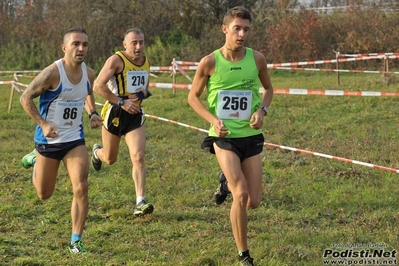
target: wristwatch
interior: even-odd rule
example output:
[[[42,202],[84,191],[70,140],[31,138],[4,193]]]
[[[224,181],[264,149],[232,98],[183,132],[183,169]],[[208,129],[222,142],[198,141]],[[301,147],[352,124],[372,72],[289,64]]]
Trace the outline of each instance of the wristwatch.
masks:
[[[92,111],[89,115],[89,119],[91,119],[92,116],[95,115],[99,116],[98,112],[96,110]]]
[[[264,106],[261,106],[260,109],[262,109],[264,111],[264,115],[266,116],[268,111],[268,107]]]
[[[119,107],[123,105],[124,103],[124,99],[122,98],[120,98],[117,103],[117,104]]]

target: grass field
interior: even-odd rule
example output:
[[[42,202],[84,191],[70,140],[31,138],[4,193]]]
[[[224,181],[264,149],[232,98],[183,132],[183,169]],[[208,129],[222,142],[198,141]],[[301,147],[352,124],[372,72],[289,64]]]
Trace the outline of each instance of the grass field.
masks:
[[[23,111],[18,100],[19,94],[14,95],[12,112],[7,113],[11,85],[0,85],[2,95],[0,102],[0,265],[235,265],[236,251],[229,220],[230,198],[219,207],[212,200],[212,194],[216,187],[219,170],[215,156],[201,150],[199,146],[206,133],[150,118],[146,120],[147,138],[147,198],[156,206],[153,215],[142,218],[133,218],[135,196],[131,172],[131,165],[125,145],[121,145],[118,161],[114,166],[105,166],[99,173],[90,168],[89,181],[90,208],[83,239],[86,248],[91,252],[86,257],[67,254],[71,227],[70,216],[71,186],[64,166],[60,168],[55,192],[50,200],[40,201],[31,183],[31,171],[21,167],[21,158],[33,149],[34,124]],[[263,167],[263,200],[259,208],[249,211],[249,243],[252,256],[258,266],[307,265],[323,265],[323,252],[327,249],[345,251],[344,245],[357,244],[368,249],[391,251],[398,248],[399,200],[398,174],[387,171],[266,146],[262,153]],[[266,142],[327,154],[393,168],[399,168],[398,133],[399,102],[397,97],[358,97],[281,95],[275,94],[263,130]],[[277,71],[270,71],[274,88],[294,88],[381,91],[398,92],[398,83],[388,84],[377,74],[341,74],[341,86],[337,87],[336,74]],[[177,121],[208,130],[208,124],[194,113],[187,103],[187,91],[159,89],[154,88],[152,97],[144,103],[146,113]],[[93,144],[101,141],[100,130],[85,128],[89,154]],[[171,78],[166,75],[153,82],[171,82]],[[187,82],[184,77],[179,77],[178,82]],[[86,126],[89,119],[84,116]]]

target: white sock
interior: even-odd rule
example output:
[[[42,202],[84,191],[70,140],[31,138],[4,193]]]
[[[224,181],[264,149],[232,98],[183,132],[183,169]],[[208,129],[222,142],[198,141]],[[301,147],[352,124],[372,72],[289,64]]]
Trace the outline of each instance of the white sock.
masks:
[[[136,204],[139,204],[143,199],[144,201],[144,196],[138,196],[136,199]]]

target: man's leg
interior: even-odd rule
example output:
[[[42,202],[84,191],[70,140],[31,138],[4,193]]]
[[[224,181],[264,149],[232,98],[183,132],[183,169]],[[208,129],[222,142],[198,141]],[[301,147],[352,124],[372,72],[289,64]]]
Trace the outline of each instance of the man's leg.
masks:
[[[136,129],[127,133],[125,137],[129,150],[130,157],[133,165],[132,176],[135,184],[136,194],[138,196],[144,196],[145,190],[146,173],[145,172],[145,161],[144,163],[146,141],[145,136],[145,129],[144,125]]]
[[[244,251],[248,250],[247,239],[247,215],[246,208],[248,200],[248,190],[247,183],[241,168],[241,163],[239,158],[233,151],[221,149],[214,143],[215,152],[217,159],[222,170],[225,175],[228,182],[228,187],[232,194],[233,199],[230,213],[230,217],[233,233],[238,251]]]
[[[51,197],[55,188],[57,174],[60,163],[60,161],[55,159],[48,158],[43,156],[38,152],[36,152],[36,162],[33,169],[32,180],[34,186],[37,192],[38,197],[43,200],[47,199]]]
[[[78,235],[82,235],[84,227],[88,212],[89,201],[88,200],[88,183],[87,181],[89,169],[89,164],[87,151],[85,145],[80,145],[69,151],[66,155],[63,160],[69,174],[73,190],[73,198],[71,207],[72,229],[72,234]]]
[[[137,200],[136,201],[135,216],[140,216],[146,214],[152,213],[154,208],[152,204],[148,203],[144,200],[146,179],[145,158],[146,139],[145,132],[145,126],[144,125],[134,130],[129,132],[125,135],[125,139],[128,147],[131,160],[133,165],[132,174],[132,178],[135,184],[135,188]]]
[[[246,179],[248,190],[248,197],[247,208],[257,208],[261,202],[262,194],[262,164],[261,160],[260,155],[256,155],[245,159],[242,163],[242,170]]]
[[[110,165],[114,164],[117,160],[119,150],[120,138],[120,137],[111,133],[104,128],[106,127],[102,127],[102,148],[97,149],[95,150],[96,154],[96,157],[107,164]]]

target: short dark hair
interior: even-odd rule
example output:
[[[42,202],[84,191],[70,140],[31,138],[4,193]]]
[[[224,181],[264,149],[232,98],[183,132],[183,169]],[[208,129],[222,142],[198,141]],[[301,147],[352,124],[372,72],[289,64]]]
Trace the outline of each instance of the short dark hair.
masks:
[[[64,43],[66,43],[68,39],[69,34],[72,33],[82,33],[87,35],[86,30],[82,27],[76,26],[78,27],[73,27],[66,31],[64,35],[63,42]]]
[[[226,14],[224,15],[223,22],[224,25],[228,25],[230,23],[236,18],[239,17],[237,18],[248,19],[250,23],[251,21],[251,15],[249,11],[249,10],[242,6],[237,6],[227,10]]]
[[[78,32],[79,33],[83,33],[87,35],[86,31],[83,27],[77,26],[78,27],[73,27],[68,30],[65,34],[70,33]]]
[[[142,30],[138,28],[131,28],[127,30],[124,35],[124,39],[126,39],[126,36],[131,32],[135,33],[136,34],[142,34],[144,37],[144,34]]]

